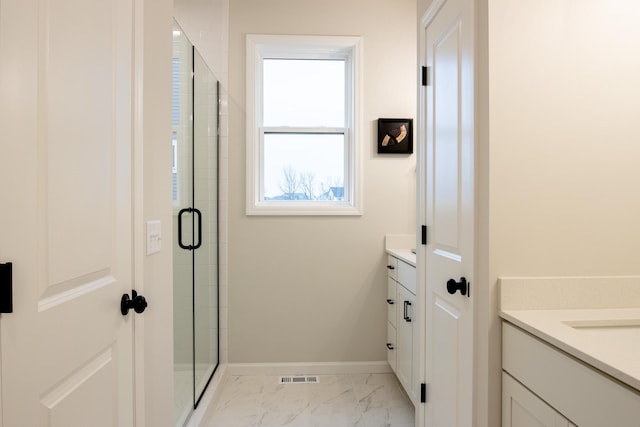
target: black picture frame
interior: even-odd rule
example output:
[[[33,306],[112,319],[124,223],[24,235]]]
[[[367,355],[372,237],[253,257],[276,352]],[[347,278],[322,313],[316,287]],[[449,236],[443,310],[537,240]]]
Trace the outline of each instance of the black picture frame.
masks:
[[[413,119],[405,118],[378,118],[378,135],[377,148],[379,154],[413,154]]]

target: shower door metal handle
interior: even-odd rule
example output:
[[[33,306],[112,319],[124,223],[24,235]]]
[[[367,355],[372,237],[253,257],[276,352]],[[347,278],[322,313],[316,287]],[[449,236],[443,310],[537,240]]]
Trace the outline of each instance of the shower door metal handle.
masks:
[[[196,249],[200,248],[202,241],[202,216],[201,211],[200,211],[196,208],[192,208],[192,211],[197,215],[198,221],[198,234],[197,232],[198,239],[197,244],[195,244],[192,248],[192,249]]]
[[[180,247],[181,248],[187,250],[191,250],[193,246],[189,245],[184,245],[182,242],[182,215],[187,212],[191,213],[191,208],[184,208],[179,211],[178,216],[178,243]]]
[[[189,207],[180,210],[178,216],[178,243],[181,248],[187,250],[193,250],[197,249],[201,246],[202,240],[202,214],[197,208],[193,208]],[[197,235],[198,237],[197,244],[193,245],[185,245],[182,240],[182,215],[185,213],[192,213],[196,213],[198,222],[197,229],[198,227]]]

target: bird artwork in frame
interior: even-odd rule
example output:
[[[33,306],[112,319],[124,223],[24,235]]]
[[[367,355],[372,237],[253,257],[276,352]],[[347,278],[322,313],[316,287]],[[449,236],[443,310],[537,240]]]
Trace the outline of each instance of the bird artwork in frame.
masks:
[[[409,154],[413,153],[413,131],[412,127],[413,119],[400,119],[380,118],[378,121],[378,154],[386,153]]]

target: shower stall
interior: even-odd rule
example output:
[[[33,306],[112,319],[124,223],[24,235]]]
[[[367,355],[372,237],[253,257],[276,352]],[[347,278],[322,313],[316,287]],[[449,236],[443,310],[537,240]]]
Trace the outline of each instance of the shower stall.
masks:
[[[218,285],[219,281],[218,218],[218,82],[200,55],[174,20],[173,37],[172,130],[173,168],[172,172],[173,232],[174,362],[174,408],[176,426],[183,426],[200,401],[219,363],[219,344]]]

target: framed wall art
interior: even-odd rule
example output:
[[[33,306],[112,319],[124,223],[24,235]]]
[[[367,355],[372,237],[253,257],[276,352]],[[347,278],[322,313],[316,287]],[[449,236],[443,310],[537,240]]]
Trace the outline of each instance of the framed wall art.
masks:
[[[402,118],[398,119],[388,118],[380,118],[378,121],[378,153],[407,154],[413,153],[413,128],[412,130],[413,119],[408,119]]]

